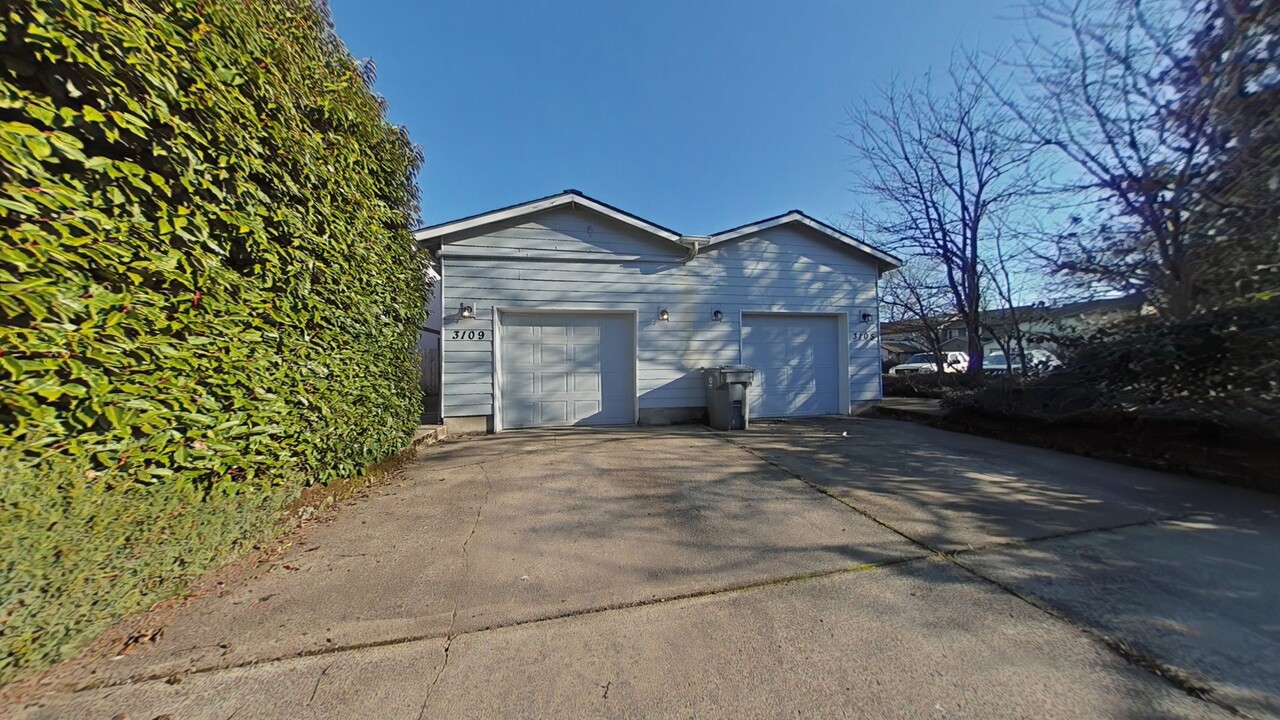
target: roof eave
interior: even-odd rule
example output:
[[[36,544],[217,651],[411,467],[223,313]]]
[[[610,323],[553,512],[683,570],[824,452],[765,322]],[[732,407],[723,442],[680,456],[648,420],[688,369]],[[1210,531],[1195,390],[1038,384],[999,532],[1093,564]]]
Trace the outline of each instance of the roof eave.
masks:
[[[682,236],[678,233],[575,191],[566,191],[559,194],[524,203],[423,228],[412,232],[416,241],[432,245],[442,242],[445,237],[492,224],[526,216],[563,206],[579,206],[596,212],[670,242],[680,244]]]
[[[877,267],[881,273],[901,267],[903,261],[856,238],[826,224],[816,220],[797,210],[792,211],[724,231],[710,236],[704,249],[710,249],[717,245],[752,234],[790,223],[799,223],[828,236],[849,247],[871,256],[877,261]]]

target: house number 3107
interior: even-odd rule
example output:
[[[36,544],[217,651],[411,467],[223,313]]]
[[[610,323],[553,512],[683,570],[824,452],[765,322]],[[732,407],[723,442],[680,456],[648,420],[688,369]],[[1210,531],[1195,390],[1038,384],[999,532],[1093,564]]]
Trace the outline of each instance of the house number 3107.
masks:
[[[486,336],[486,331],[482,330],[451,330],[450,340],[484,340]]]

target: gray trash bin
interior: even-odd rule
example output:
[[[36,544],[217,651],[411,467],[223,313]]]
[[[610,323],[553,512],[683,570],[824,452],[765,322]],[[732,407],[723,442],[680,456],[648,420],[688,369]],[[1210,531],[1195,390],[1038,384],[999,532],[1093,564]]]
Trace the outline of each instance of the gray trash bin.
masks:
[[[739,430],[748,428],[749,416],[748,389],[754,380],[754,369],[744,365],[726,365],[705,369],[706,377],[707,403],[709,423],[712,428],[723,430]]]

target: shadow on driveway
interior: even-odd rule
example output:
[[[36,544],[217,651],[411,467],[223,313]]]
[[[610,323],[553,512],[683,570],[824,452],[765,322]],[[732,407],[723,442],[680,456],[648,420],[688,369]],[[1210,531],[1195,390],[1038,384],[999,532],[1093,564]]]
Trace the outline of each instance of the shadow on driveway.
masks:
[[[1025,597],[1029,597],[1159,666],[1183,687],[1249,713],[1280,716],[1280,498],[1267,494],[901,422],[871,419],[819,419],[810,422],[765,422],[727,438],[931,547],[955,553],[960,564]]]
[[[383,716],[792,714],[1159,717],[1222,716],[1213,702],[1269,714],[1277,710],[1277,502],[1268,496],[900,422],[847,419],[758,423],[748,432],[723,436],[698,427],[531,431],[447,441],[428,450],[397,480],[297,534],[293,548],[267,572],[219,595],[193,598],[170,622],[157,644],[115,661],[90,662],[79,682],[108,688],[56,699],[35,716],[89,709],[204,717],[252,703],[263,713],[306,706],[331,717]],[[1126,647],[1174,678],[1170,683],[1112,650]],[[146,681],[166,677],[187,678],[177,685]]]

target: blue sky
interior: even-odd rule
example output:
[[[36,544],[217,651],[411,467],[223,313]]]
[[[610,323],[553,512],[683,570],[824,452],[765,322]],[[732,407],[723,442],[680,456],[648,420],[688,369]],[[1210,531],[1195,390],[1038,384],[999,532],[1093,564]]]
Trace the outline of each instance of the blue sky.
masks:
[[[706,234],[795,208],[830,222],[853,208],[846,148],[838,138],[847,106],[896,75],[907,76],[945,65],[956,43],[992,49],[1007,42],[1021,27],[1011,0],[843,0],[563,2],[487,2],[476,0],[329,0],[339,34],[356,57],[374,59],[378,69],[377,91],[388,99],[390,120],[406,126],[427,157],[419,178],[424,222],[435,223],[573,188],[686,234]]]

